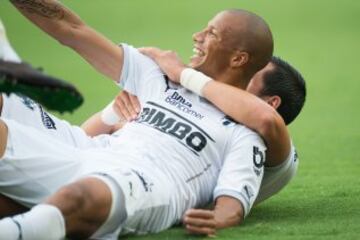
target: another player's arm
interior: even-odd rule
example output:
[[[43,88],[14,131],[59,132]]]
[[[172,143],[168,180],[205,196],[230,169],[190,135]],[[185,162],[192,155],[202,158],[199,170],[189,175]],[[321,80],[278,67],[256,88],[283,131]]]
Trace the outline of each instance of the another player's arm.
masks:
[[[123,49],[119,47],[102,35],[84,23],[75,13],[68,9],[56,0],[10,0],[13,5],[26,17],[32,22],[44,31],[64,45],[73,49],[95,68],[99,72],[116,81],[119,80],[123,63]]]
[[[264,101],[254,95],[235,87],[215,81],[210,81],[205,86],[202,92],[204,97],[211,102],[229,116],[238,122],[240,122],[259,133],[265,140],[267,147],[266,155],[267,159],[266,166],[276,166],[282,163],[289,155],[291,147],[291,143],[289,133],[285,123],[281,116],[277,112],[276,110]]]
[[[259,98],[241,89],[215,81],[209,81],[201,91],[204,97],[211,102],[227,115],[231,117],[238,122],[240,122],[259,133],[264,139],[267,145],[267,166],[273,166],[278,165],[287,158],[290,152],[291,143],[289,134],[286,125],[281,117],[276,110]],[[165,51],[155,48],[144,48],[140,51],[154,59],[164,72],[168,75],[170,79],[178,83],[180,82],[180,77],[181,73],[186,67],[182,62],[175,52],[169,51]]]
[[[122,127],[124,125],[120,122],[118,123],[110,126],[104,123],[101,119],[101,112],[98,112],[93,115],[82,124],[81,127],[86,133],[87,135],[92,137],[103,134],[111,134]]]
[[[97,113],[92,116],[87,120],[81,126],[84,130],[89,136],[96,136],[102,134],[110,134],[114,132],[123,127],[126,121],[131,121],[135,119],[140,111],[140,104],[137,97],[123,90],[116,96],[112,105],[112,110],[110,111],[104,110],[108,109],[108,105],[103,111]],[[112,119],[115,121],[106,124],[103,117]],[[115,115],[117,116],[104,116],[104,114]]]

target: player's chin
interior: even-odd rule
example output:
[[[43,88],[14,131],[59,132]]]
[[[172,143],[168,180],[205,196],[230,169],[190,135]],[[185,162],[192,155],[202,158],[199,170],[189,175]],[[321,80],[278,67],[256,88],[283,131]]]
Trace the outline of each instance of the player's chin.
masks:
[[[192,57],[190,60],[189,67],[194,68],[192,69],[197,69],[197,70],[201,69],[201,65],[202,66],[204,62],[204,58],[200,57]]]

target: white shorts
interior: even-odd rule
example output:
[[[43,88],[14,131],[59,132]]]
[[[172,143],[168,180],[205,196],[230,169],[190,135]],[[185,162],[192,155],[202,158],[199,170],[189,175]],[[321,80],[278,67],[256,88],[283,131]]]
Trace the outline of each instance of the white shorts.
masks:
[[[258,196],[255,202],[256,205],[274,195],[284,188],[291,180],[296,174],[299,160],[295,149],[292,144],[290,153],[286,161],[284,161],[281,165],[274,167],[265,167],[263,180],[262,181]]]
[[[134,156],[118,149],[114,151],[108,148],[82,149],[64,143],[40,130],[25,126],[13,120],[3,118],[3,120],[8,126],[8,140],[5,153],[0,162],[0,192],[26,206],[31,207],[43,201],[60,188],[81,178],[89,176],[98,176],[110,178],[119,186],[124,194],[127,218],[124,224],[118,223],[123,234],[131,232],[138,233],[157,232],[168,228],[176,221],[175,212],[171,207],[171,197],[175,188],[169,185],[166,177],[159,171],[153,168],[149,169],[142,166],[137,166]],[[108,225],[113,227],[114,223],[109,221]]]
[[[3,106],[1,114],[1,118],[12,119],[26,126],[32,127],[57,139],[62,142],[75,147],[82,148],[105,147],[109,145],[109,135],[102,135],[94,138],[87,136],[85,132],[80,127],[72,125],[68,122],[60,119],[53,115],[45,111],[45,109],[28,97],[15,94],[11,94],[8,96],[2,93],[3,101]]]
[[[117,205],[115,209],[112,210],[107,222],[102,227],[101,232],[110,232],[115,235],[114,239],[117,239],[119,234],[121,235],[130,234],[137,234],[139,235],[158,232],[170,228],[174,223],[178,221],[175,216],[176,212],[171,201],[172,192],[175,188],[170,188],[158,175],[153,173],[149,174],[149,171],[130,168],[126,168],[121,170],[109,171],[105,174],[99,173],[93,176],[100,178],[106,177],[106,178],[111,179],[120,187],[125,204],[125,209],[123,209],[123,205]],[[127,216],[124,222],[118,221],[111,221],[114,219],[121,219],[121,216],[115,216],[124,211],[125,210]],[[104,178],[104,182],[111,188],[111,183],[109,184],[108,180]],[[114,229],[114,222],[122,222]]]

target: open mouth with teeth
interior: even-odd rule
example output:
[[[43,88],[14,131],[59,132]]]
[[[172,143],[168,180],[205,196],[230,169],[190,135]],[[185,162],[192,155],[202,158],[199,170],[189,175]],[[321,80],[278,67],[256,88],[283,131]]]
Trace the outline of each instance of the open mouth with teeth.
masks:
[[[201,57],[205,56],[205,53],[201,50],[198,48],[194,47],[193,50],[194,55],[192,56],[197,57]]]
[[[193,65],[193,67],[196,67],[196,65],[200,64],[205,56],[206,55],[205,52],[200,49],[196,47],[194,47],[193,50],[193,54],[190,59],[191,61],[191,65]]]

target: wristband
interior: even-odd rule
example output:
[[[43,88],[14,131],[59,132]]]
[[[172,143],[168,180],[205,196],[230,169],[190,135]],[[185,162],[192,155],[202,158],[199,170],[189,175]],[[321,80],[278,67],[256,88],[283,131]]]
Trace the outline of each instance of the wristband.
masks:
[[[180,79],[180,84],[187,89],[199,95],[199,96],[203,96],[202,94],[202,90],[205,85],[210,81],[213,79],[200,72],[190,68],[186,68],[181,72]]]
[[[121,119],[116,113],[113,108],[114,101],[113,101],[105,107],[101,113],[101,121],[105,124],[109,126],[112,126],[118,123]]]

